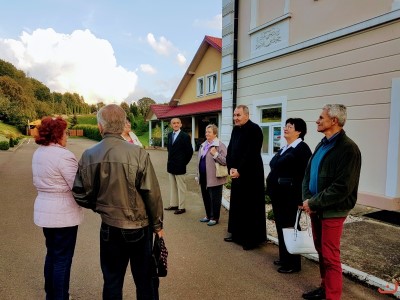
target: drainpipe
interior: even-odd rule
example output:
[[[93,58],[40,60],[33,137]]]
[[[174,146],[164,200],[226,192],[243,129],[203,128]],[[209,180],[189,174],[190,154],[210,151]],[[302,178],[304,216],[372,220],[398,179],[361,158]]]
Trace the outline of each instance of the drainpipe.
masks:
[[[234,29],[233,36],[234,34],[233,45],[233,96],[232,105],[233,111],[234,111],[237,105],[237,80],[238,64],[237,59],[238,61],[238,22],[239,4],[239,0],[234,0]],[[233,122],[233,117],[232,120]]]

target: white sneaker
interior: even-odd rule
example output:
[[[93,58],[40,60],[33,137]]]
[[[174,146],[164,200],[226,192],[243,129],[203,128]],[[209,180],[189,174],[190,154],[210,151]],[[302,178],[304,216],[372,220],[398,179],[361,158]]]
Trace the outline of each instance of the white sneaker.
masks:
[[[211,220],[206,224],[209,226],[213,226],[217,224],[218,222],[215,220]]]

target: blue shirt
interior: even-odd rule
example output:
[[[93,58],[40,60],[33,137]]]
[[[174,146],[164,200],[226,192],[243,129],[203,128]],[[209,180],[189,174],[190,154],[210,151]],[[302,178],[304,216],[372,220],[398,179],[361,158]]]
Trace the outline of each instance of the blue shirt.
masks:
[[[321,140],[322,145],[318,148],[313,157],[311,161],[310,174],[309,191],[314,195],[318,193],[318,183],[319,167],[321,162],[323,158],[329,150],[333,148],[337,139],[336,138],[338,135],[340,131],[339,131],[330,138],[329,139],[325,137]]]

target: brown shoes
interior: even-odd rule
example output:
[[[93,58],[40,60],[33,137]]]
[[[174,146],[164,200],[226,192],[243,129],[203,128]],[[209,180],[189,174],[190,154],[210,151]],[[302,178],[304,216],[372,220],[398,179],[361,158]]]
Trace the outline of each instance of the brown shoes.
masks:
[[[179,207],[177,206],[170,206],[163,209],[169,211],[174,210],[174,211],[178,210]]]
[[[179,215],[177,214],[182,214],[186,212],[186,209],[179,209],[175,210],[174,214]]]

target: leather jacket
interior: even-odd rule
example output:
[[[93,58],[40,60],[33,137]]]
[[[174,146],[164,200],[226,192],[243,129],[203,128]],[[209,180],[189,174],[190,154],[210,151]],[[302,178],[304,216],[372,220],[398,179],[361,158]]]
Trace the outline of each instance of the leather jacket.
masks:
[[[156,233],[163,228],[163,204],[159,185],[149,154],[143,149],[136,145],[128,143],[119,134],[105,134],[103,138],[99,143],[84,151],[80,160],[72,191],[75,199],[79,205],[92,210],[100,214],[103,222],[113,227],[128,229],[137,229],[151,225]]]

